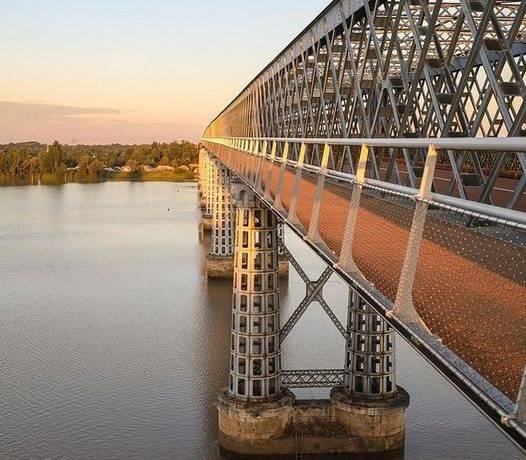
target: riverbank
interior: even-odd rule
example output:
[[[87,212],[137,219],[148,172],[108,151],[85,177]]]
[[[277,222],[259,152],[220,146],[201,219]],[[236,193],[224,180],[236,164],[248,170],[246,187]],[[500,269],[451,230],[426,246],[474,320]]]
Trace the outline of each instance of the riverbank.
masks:
[[[105,172],[100,175],[79,175],[77,172],[69,171],[65,174],[55,173],[47,173],[24,176],[10,176],[0,175],[0,186],[48,185],[58,185],[68,183],[95,183],[115,181],[154,182],[192,182],[196,180],[194,173],[191,171],[174,170],[174,171],[128,172]]]

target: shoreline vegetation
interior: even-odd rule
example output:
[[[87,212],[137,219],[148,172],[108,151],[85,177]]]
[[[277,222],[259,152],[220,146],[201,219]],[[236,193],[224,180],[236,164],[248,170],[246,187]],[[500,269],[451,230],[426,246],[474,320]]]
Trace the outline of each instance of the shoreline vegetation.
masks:
[[[61,145],[56,141],[50,146],[36,142],[28,142],[0,145],[0,186],[21,185],[58,185],[68,183],[94,183],[110,181],[162,181],[177,182],[194,181],[198,166],[197,145],[187,141],[131,145],[112,144],[108,145]]]

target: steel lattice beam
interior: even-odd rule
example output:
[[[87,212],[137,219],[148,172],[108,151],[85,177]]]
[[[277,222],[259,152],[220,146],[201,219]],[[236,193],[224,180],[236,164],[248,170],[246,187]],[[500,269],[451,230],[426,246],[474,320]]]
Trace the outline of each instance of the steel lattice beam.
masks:
[[[344,385],[344,377],[345,373],[344,369],[310,369],[306,370],[282,370],[282,384],[289,388],[309,388],[320,387],[330,388],[341,385]]]
[[[303,137],[314,138],[363,137],[452,137],[521,136],[526,132],[526,3],[495,0],[422,1],[388,0],[379,2],[359,0],[338,0],[333,2],[304,31],[243,90],[207,128],[204,137]],[[507,207],[515,208],[520,204],[525,186],[526,155],[514,151],[499,158],[477,151],[469,153],[445,151],[439,160],[449,172],[447,192],[465,198],[474,192],[465,185],[472,175],[480,185],[476,200],[491,203],[499,188],[497,183],[500,175],[517,176],[519,181],[507,200]],[[379,149],[369,158],[370,176],[375,179],[396,180],[397,184],[415,187],[424,152],[416,150]],[[353,171],[358,152],[346,148],[329,158],[329,166],[340,171]],[[311,163],[320,165],[317,145],[312,152]]]

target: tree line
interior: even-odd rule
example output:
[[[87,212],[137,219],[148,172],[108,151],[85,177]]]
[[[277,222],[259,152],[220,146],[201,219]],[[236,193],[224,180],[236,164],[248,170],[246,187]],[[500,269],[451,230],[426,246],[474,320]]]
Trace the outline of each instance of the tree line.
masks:
[[[128,166],[132,172],[138,171],[141,165],[154,167],[161,165],[177,167],[197,162],[197,145],[185,140],[168,143],[159,143],[132,145],[113,144],[109,145],[62,145],[56,141],[50,146],[36,142],[11,143],[0,146],[0,175],[12,177],[20,177],[38,174],[64,174],[68,168],[77,168],[77,173],[81,175],[99,175],[107,166],[112,168]]]

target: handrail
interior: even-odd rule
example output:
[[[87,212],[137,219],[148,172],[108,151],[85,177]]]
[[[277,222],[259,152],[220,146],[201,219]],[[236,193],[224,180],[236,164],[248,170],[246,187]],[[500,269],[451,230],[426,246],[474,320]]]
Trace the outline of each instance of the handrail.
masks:
[[[274,142],[286,142],[290,144],[298,144],[340,146],[410,148],[419,148],[428,149],[432,147],[438,150],[483,150],[496,154],[511,151],[526,152],[526,138],[522,137],[492,138],[431,138],[415,139],[395,138],[391,139],[379,138],[316,139],[312,138],[229,138],[203,138],[202,141],[225,145],[234,148],[233,141]],[[451,207],[468,212],[475,217],[483,217],[494,220],[500,223],[511,225],[526,232],[526,213],[485,203],[449,196],[433,192],[424,199],[418,196],[418,189],[369,178],[364,178],[365,184],[393,192],[411,196],[416,200],[425,201],[430,204],[435,204],[441,207]],[[326,174],[330,177],[354,183],[357,179],[354,174],[327,169]],[[315,165],[303,164],[303,168],[315,173],[319,171],[320,167]],[[287,158],[286,164],[296,168],[296,161]],[[275,158],[272,161],[281,163],[281,159]],[[264,155],[260,151],[257,155]],[[249,154],[254,155],[253,150]]]
[[[244,137],[225,137],[221,138],[203,138],[202,141],[233,140],[302,143],[310,145],[318,145],[327,144],[333,146],[353,146],[360,147],[364,145],[371,147],[416,148],[429,148],[431,145],[440,150],[445,150],[449,149],[458,150],[476,150],[510,152],[526,152],[526,137],[498,137],[470,138],[464,137],[444,138],[274,138],[256,137],[252,138]]]

